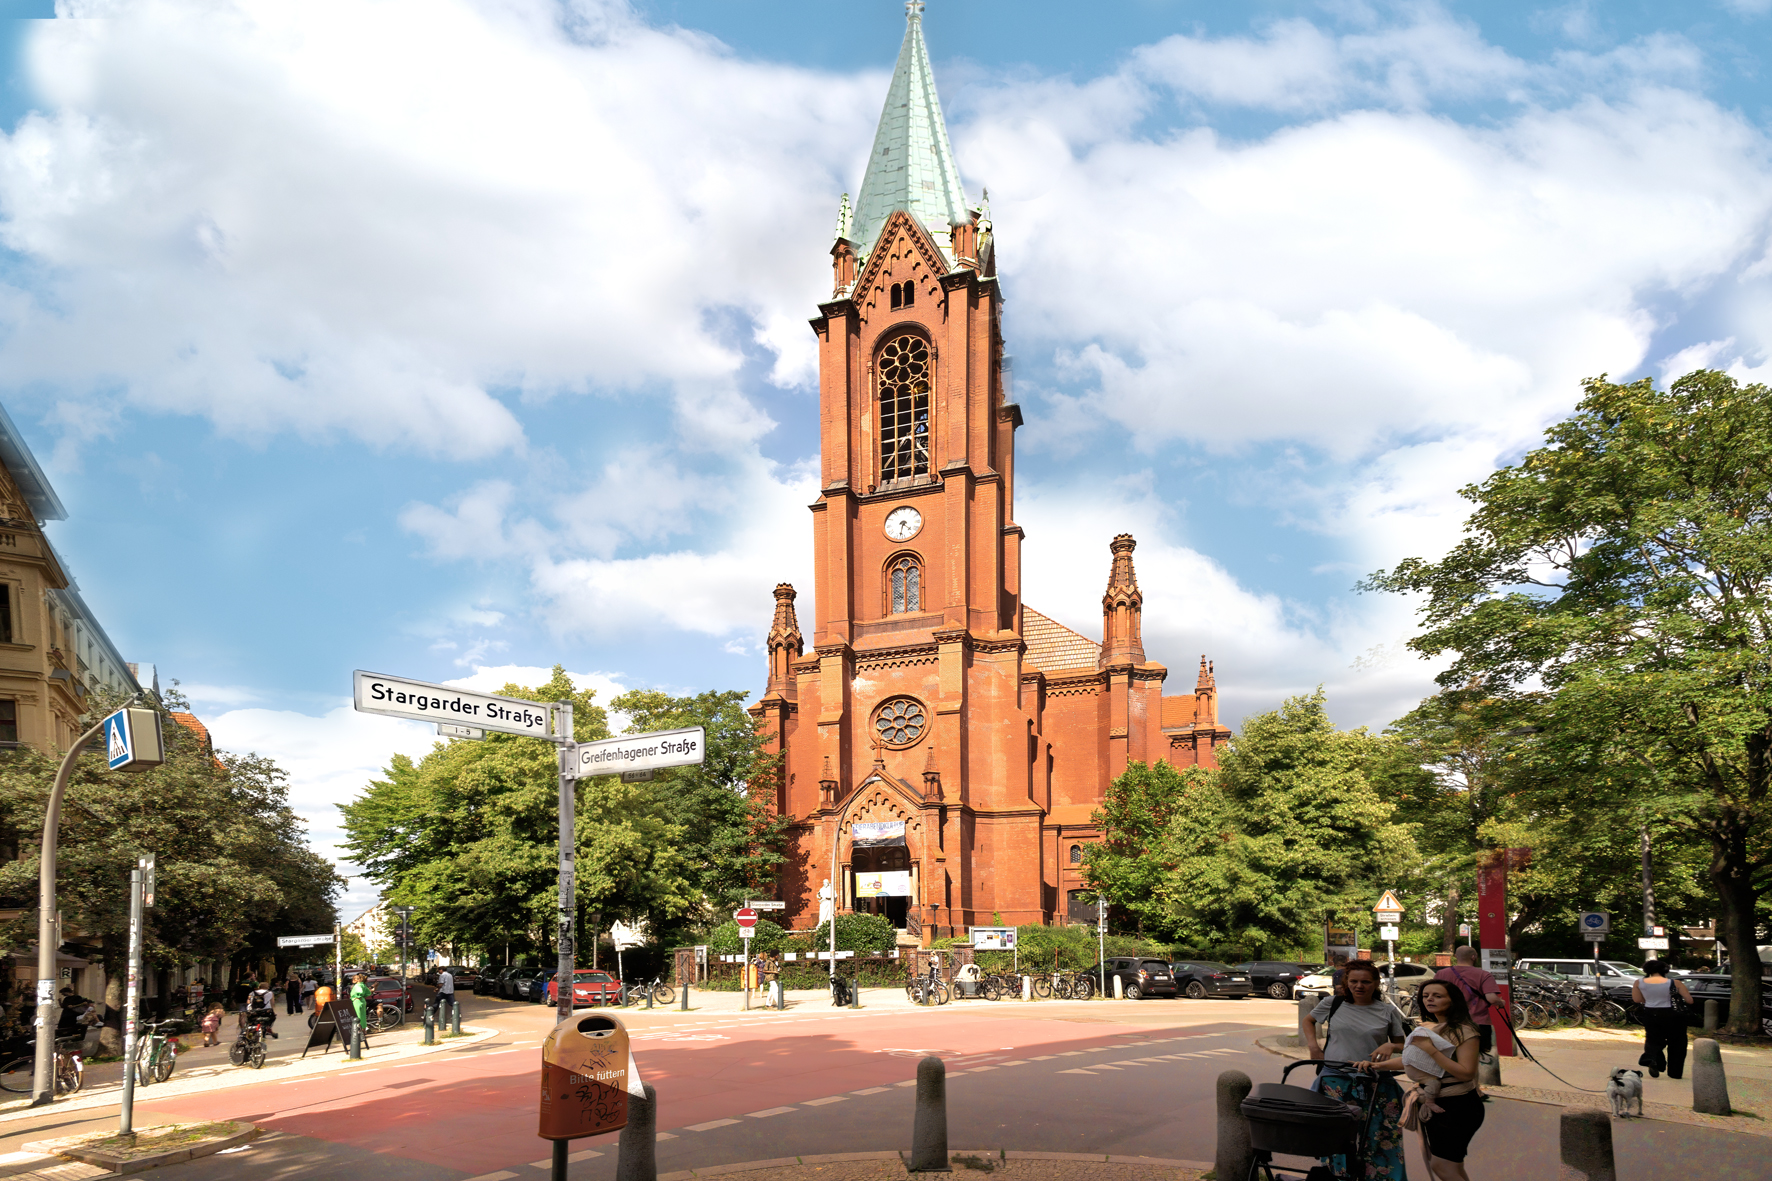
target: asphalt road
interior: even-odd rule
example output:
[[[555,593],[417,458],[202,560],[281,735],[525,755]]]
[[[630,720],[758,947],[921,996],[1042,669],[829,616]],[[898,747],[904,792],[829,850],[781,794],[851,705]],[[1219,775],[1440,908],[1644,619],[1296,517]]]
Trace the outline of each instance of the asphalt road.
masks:
[[[659,1171],[796,1155],[909,1148],[914,1091],[909,1085],[920,1057],[933,1052],[949,1063],[949,1142],[953,1149],[1112,1153],[1210,1161],[1214,1152],[1214,1083],[1220,1071],[1238,1068],[1257,1081],[1277,1080],[1284,1062],[1253,1043],[1291,1024],[1295,1008],[1286,1002],[1150,1000],[1141,1002],[958,1003],[934,1011],[834,1010],[819,1001],[782,1014],[631,1012],[626,1016],[641,1074],[658,1091]],[[155,1171],[162,1181],[239,1177],[245,1167],[258,1179],[363,1176],[382,1181],[464,1181],[498,1173],[533,1177],[549,1146],[535,1135],[538,1049],[552,1010],[483,1000],[469,1002],[468,1021],[501,1029],[501,1036],[463,1049],[314,1079],[256,1081],[227,1091],[142,1101],[137,1124],[227,1118],[250,1119],[273,1132],[245,1151]],[[1763,1175],[1766,1138],[1649,1122],[1630,1122],[1615,1127],[1622,1181],[1660,1181],[1670,1163],[1716,1178]],[[1481,1181],[1554,1177],[1558,1107],[1497,1100],[1474,1146],[1471,1171]],[[0,1147],[114,1123],[114,1109],[0,1125]],[[572,1177],[608,1181],[615,1175],[614,1136],[576,1143]]]

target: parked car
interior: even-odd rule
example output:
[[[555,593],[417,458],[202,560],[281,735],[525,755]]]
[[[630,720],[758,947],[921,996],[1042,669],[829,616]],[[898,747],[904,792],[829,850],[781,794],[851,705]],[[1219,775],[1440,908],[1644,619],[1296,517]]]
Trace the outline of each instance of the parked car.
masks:
[[[1159,959],[1139,957],[1113,957],[1104,961],[1105,973],[1105,986],[1110,997],[1114,989],[1113,981],[1117,976],[1122,982],[1124,998],[1136,1000],[1148,996],[1174,996],[1179,994],[1168,963]]]
[[[1274,961],[1251,961],[1231,966],[1233,970],[1247,974],[1253,991],[1278,999],[1289,999],[1297,981],[1309,975],[1315,970],[1315,966],[1296,962]]]
[[[411,992],[405,988],[400,978],[388,976],[375,976],[368,981],[371,992],[371,1002],[376,1005],[384,1003],[403,1003],[404,1011],[410,1013],[414,1008],[414,998]]]
[[[579,969],[574,973],[573,1002],[575,1006],[590,1006],[615,1003],[619,1000],[620,983],[611,973],[599,970]],[[558,972],[547,979],[545,1002],[552,1005],[557,1003],[556,984]]]
[[[1247,971],[1214,961],[1183,961],[1169,965],[1178,991],[1193,999],[1218,998],[1242,999],[1250,995],[1253,988],[1250,975]]]
[[[1393,970],[1398,995],[1397,1006],[1407,1013],[1412,1011],[1416,994],[1421,986],[1434,977],[1436,969],[1426,965],[1398,961],[1376,963],[1380,973],[1380,995],[1384,993],[1385,981]],[[1297,981],[1293,995],[1300,998],[1319,999],[1332,993],[1333,970],[1325,968]]]
[[[1590,990],[1597,991],[1622,1004],[1629,1004],[1632,983],[1644,975],[1640,967],[1620,961],[1567,958],[1525,957],[1515,963],[1515,968],[1534,970],[1553,974]]]
[[[482,974],[478,969],[468,967],[450,968],[456,993],[469,992],[478,994],[480,981]]]
[[[1690,1025],[1702,1025],[1704,1001],[1718,1000],[1719,1022],[1727,1020],[1732,992],[1732,977],[1725,974],[1701,973],[1685,976],[1683,980],[1691,994],[1694,1002],[1688,1012],[1688,1020]],[[1772,1038],[1772,977],[1762,977],[1761,1018],[1762,1033]],[[1627,995],[1624,1003],[1630,1003]]]
[[[545,992],[546,979],[549,974],[546,969],[538,967],[526,967],[515,970],[501,982],[501,994],[512,1000],[523,1001],[538,1000]]]

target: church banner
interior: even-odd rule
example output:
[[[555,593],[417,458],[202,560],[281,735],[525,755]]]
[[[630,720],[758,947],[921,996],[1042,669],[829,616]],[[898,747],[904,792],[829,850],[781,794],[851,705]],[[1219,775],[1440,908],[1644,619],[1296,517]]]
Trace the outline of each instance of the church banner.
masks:
[[[904,821],[857,823],[852,826],[853,847],[860,848],[899,846],[906,846]]]
[[[911,892],[909,870],[896,871],[857,871],[856,876],[856,894],[857,898],[889,896],[909,896]]]

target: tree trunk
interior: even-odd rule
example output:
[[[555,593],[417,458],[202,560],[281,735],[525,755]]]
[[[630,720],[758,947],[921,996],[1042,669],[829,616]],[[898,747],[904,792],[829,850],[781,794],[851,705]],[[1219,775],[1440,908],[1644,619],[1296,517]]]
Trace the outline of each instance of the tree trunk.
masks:
[[[121,1056],[125,1047],[122,1027],[125,980],[127,969],[127,936],[103,935],[105,975],[105,986],[103,996],[105,1011],[99,1037],[102,1053],[111,1056]]]
[[[1450,954],[1454,951],[1458,921],[1458,905],[1460,894],[1456,880],[1448,882],[1446,893],[1446,900],[1441,922],[1442,945],[1441,952]]]
[[[1721,839],[1713,837],[1713,858],[1709,873],[1718,893],[1722,909],[1718,934],[1730,952],[1731,978],[1728,1032],[1744,1036],[1760,1034],[1761,967],[1756,946],[1756,899],[1744,830],[1738,825],[1730,827]]]

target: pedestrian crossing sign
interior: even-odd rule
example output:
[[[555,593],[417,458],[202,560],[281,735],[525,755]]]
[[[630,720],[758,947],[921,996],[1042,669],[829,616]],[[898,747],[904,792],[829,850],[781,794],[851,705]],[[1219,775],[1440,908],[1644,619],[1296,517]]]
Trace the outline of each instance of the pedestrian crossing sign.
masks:
[[[164,760],[159,714],[152,709],[123,708],[108,716],[103,723],[103,737],[106,760],[110,770],[141,770],[160,765]]]

